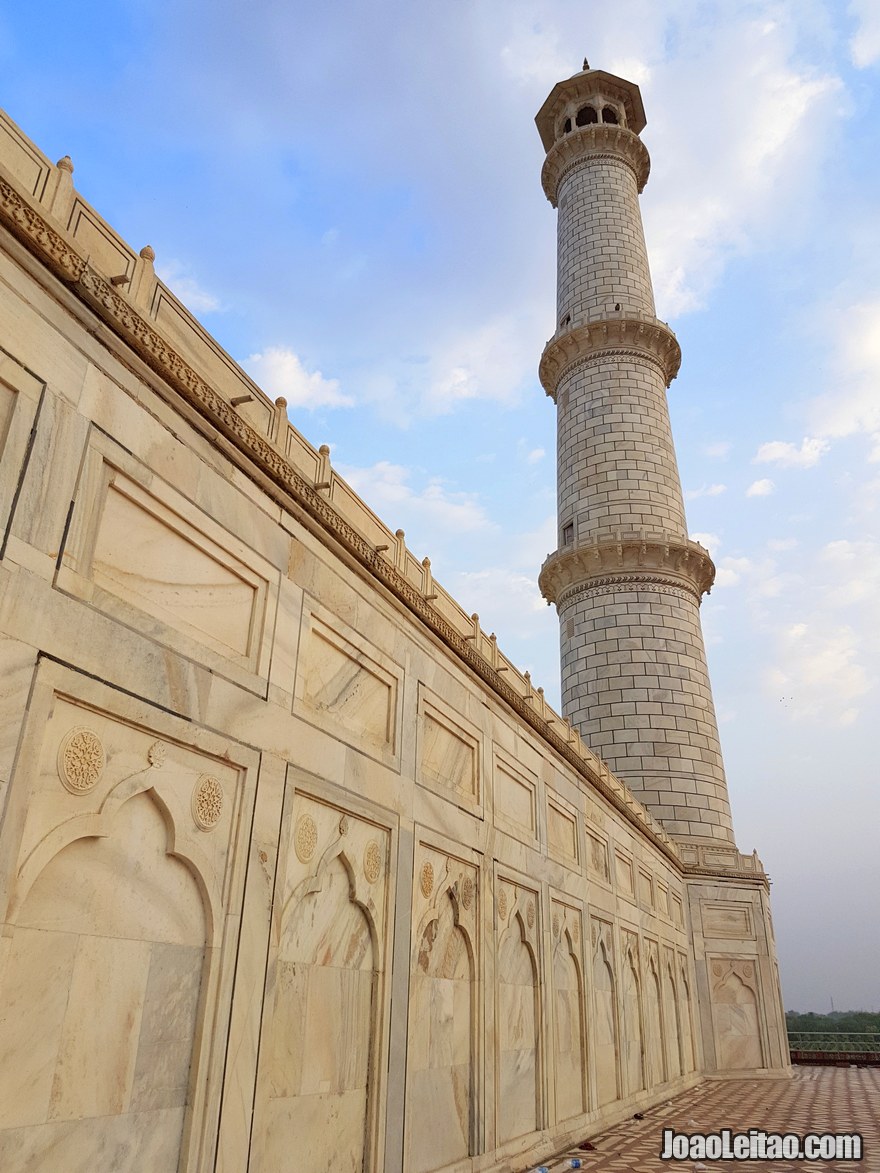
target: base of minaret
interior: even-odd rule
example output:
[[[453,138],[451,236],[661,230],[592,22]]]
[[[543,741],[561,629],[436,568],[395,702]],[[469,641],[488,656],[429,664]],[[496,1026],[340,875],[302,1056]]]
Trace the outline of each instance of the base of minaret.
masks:
[[[675,839],[695,842],[733,844],[732,822],[699,619],[700,597],[712,582],[715,569],[707,552],[695,542],[656,535],[615,535],[587,546],[557,552],[545,562],[539,582],[545,598],[556,603],[560,621],[563,714]]]

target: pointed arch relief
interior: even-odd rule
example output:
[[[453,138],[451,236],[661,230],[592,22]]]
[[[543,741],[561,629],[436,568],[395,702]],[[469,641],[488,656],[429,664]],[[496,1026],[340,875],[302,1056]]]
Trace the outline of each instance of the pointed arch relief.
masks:
[[[755,965],[753,961],[742,959],[715,959],[710,964],[712,1006],[719,1066],[720,1070],[739,1070],[763,1067],[763,1056]]]
[[[553,955],[554,1065],[557,1121],[563,1121],[582,1114],[588,1109],[587,1089],[586,1034],[584,1015],[584,987],[580,943],[580,915],[577,910],[554,902],[552,915]]]
[[[642,993],[638,967],[638,946],[630,943],[625,946],[621,988],[623,1017],[623,1069],[626,1094],[633,1094],[645,1088],[645,1077]]]
[[[610,925],[593,923],[593,951],[592,976],[594,1015],[594,1047],[597,1105],[601,1107],[618,1099],[620,1094],[619,1054],[620,1050],[616,1002],[617,992],[614,972]]]
[[[679,963],[679,997],[681,1032],[681,1045],[683,1072],[686,1074],[696,1070],[696,1058],[694,1048],[693,1010],[690,987],[686,965],[684,958],[680,956]]]
[[[673,1080],[679,1078],[684,1072],[684,1060],[681,1013],[674,970],[674,964],[671,958],[667,958],[663,965],[663,1007],[666,1026],[666,1050],[668,1079]]]
[[[273,950],[267,971],[259,1081],[254,1113],[254,1158],[262,1169],[287,1168],[294,1154],[298,1173],[325,1173],[327,1167],[357,1173],[376,1169],[378,1136],[376,1122],[384,961],[389,833],[362,818],[305,795],[292,792],[284,829],[286,863],[273,912]]]
[[[541,1126],[542,1105],[540,1091],[540,1007],[538,991],[537,893],[505,882],[499,886],[499,936],[496,961],[497,987],[496,1037],[498,1050],[497,1101],[498,1138],[501,1143],[535,1131]],[[508,910],[505,918],[500,917],[501,904]]]
[[[645,987],[645,1012],[648,1087],[652,1088],[666,1082],[666,1058],[665,1049],[666,1043],[661,1005],[661,990],[656,953],[653,949],[649,951]]]
[[[476,1033],[474,925],[470,923],[474,909],[475,870],[435,850],[417,854],[414,904],[417,921],[410,989],[408,1046],[407,1055],[408,1079],[406,1123],[407,1167],[414,1173],[426,1173],[468,1158],[476,1149],[475,1059]]]
[[[209,906],[193,868],[171,853],[168,812],[151,792],[140,791],[118,807],[97,834],[71,835],[32,876],[18,904],[16,922],[2,978],[0,1034],[0,1166],[8,1173],[49,1166],[59,1151],[73,1151],[92,1167],[111,1166],[122,1173],[137,1173],[146,1166],[158,1173],[175,1173],[178,1167],[185,1111],[191,1095],[190,1067],[193,1058],[209,928]],[[28,1153],[23,1152],[13,1130],[29,1124]],[[87,819],[78,821],[78,830],[89,829]]]

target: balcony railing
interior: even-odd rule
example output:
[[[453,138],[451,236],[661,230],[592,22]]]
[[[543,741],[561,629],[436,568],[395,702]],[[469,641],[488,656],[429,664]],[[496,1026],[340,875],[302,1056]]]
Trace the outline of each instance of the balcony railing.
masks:
[[[788,1038],[792,1062],[798,1064],[863,1064],[880,1065],[880,1032],[789,1032]]]

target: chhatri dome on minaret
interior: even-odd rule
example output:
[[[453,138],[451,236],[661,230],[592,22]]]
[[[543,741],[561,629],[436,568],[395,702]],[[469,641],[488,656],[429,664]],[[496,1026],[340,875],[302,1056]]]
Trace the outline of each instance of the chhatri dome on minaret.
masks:
[[[699,616],[701,597],[712,585],[715,569],[707,550],[688,538],[681,485],[673,446],[666,392],[680,365],[680,350],[672,330],[657,318],[638,200],[649,174],[649,155],[638,135],[647,124],[638,85],[589,67],[555,86],[535,119],[547,154],[542,173],[544,192],[558,212],[558,280],[556,329],[541,358],[540,381],[558,409],[558,545],[540,570],[541,593],[557,607],[560,622],[563,713],[675,838],[696,843],[733,843],[730,809]]]

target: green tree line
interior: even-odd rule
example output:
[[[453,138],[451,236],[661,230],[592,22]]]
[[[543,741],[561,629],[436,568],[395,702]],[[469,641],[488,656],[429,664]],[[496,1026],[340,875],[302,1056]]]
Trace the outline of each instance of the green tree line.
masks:
[[[861,1011],[836,1011],[826,1014],[819,1014],[812,1012],[803,1013],[795,1011],[785,1012],[788,1033],[806,1032],[847,1033],[853,1032],[866,1033],[880,1033],[880,1012],[873,1012]]]

